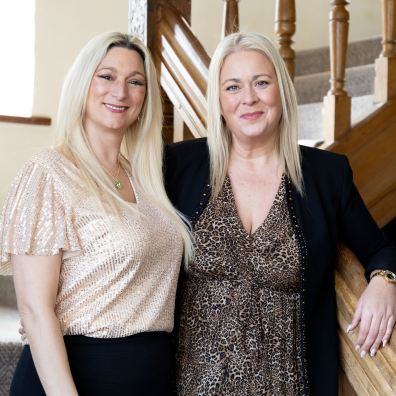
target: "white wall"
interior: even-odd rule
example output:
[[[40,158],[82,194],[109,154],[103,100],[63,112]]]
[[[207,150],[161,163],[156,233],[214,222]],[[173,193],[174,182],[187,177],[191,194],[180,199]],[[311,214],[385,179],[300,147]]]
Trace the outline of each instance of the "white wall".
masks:
[[[53,122],[53,126],[33,126],[21,124],[0,123],[0,205],[3,200],[12,179],[20,166],[36,151],[44,147],[51,145],[54,140],[54,126],[59,95],[64,75],[82,46],[92,37],[100,32],[117,30],[127,32],[128,28],[128,0],[113,0],[109,1],[87,0],[36,0],[36,73],[33,115],[50,117]]]
[[[296,32],[293,38],[294,42],[293,48],[296,50],[319,47],[328,45],[328,21],[330,8],[330,0],[296,0]],[[192,0],[192,29],[203,44],[210,56],[221,37],[221,30],[224,2],[223,0]],[[359,0],[350,2],[348,8],[350,15],[349,41],[355,41],[369,37],[381,35],[381,2],[377,0]],[[275,0],[239,0],[239,19],[241,31],[257,31],[265,34],[274,40],[276,39],[274,31]]]

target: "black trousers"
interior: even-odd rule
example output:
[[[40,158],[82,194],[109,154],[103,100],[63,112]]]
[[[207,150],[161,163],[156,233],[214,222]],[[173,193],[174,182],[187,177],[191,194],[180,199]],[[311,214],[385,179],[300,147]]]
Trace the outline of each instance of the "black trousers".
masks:
[[[138,334],[123,338],[101,339],[82,336],[64,336],[70,366],[73,378],[80,396],[171,396],[172,378],[172,359],[171,338],[170,334],[163,332],[139,333]],[[23,350],[14,375],[10,392],[10,396],[46,396],[34,365],[29,346],[25,346]]]

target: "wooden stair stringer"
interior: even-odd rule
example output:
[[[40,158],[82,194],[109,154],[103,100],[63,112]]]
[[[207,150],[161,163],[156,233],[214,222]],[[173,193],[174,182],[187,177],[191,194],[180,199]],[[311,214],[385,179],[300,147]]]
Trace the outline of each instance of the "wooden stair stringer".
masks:
[[[372,215],[381,227],[396,217],[396,103],[396,99],[388,102],[353,127],[338,140],[325,149],[347,155],[354,173],[354,181]]]

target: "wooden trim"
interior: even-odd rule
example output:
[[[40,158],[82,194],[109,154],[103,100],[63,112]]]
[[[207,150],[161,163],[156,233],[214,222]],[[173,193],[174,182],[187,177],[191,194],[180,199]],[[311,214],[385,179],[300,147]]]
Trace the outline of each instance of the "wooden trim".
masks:
[[[13,123],[24,124],[39,125],[43,125],[47,126],[51,125],[51,118],[45,117],[39,117],[35,116],[31,117],[26,117],[12,116],[0,115],[0,123],[2,122]]]

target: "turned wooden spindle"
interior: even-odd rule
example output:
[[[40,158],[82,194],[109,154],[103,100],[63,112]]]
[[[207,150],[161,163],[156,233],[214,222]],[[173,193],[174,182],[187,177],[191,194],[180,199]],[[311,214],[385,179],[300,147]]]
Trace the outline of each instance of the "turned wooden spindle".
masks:
[[[222,38],[232,33],[239,31],[239,10],[238,6],[239,0],[224,0],[224,10],[223,19],[222,34]]]
[[[376,73],[375,80],[375,101],[384,102],[396,96],[396,42],[396,0],[382,0],[382,51],[379,58],[375,61],[375,69]]]
[[[349,18],[349,13],[346,7],[350,2],[343,0],[334,0],[329,3],[332,7],[330,14],[329,30],[330,36],[330,89],[327,95],[324,99],[324,135],[325,141],[329,142],[338,140],[342,135],[350,129],[351,121],[351,99],[347,94],[345,90],[345,70],[347,53]]]
[[[295,32],[295,23],[296,19],[295,6],[295,0],[277,0],[275,8],[275,31],[278,37],[279,51],[288,69],[291,78],[294,79],[295,71],[295,53],[291,46],[292,46],[293,42],[292,38]]]

